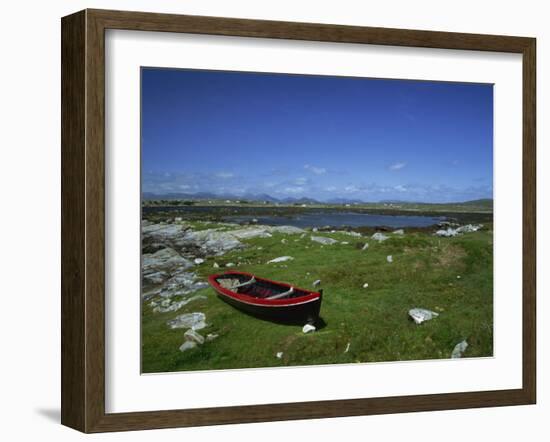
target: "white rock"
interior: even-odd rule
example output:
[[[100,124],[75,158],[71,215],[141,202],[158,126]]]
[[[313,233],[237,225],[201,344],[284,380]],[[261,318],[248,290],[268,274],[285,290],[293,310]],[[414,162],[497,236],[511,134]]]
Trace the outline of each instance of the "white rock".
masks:
[[[191,328],[195,330],[198,330],[206,327],[205,321],[206,317],[204,313],[200,312],[194,312],[192,313],[187,313],[180,315],[175,318],[171,320],[167,321],[167,325],[172,329],[181,328]]]
[[[303,333],[308,334],[306,333],[314,332],[316,329],[316,327],[310,324],[305,324],[302,329]]]
[[[283,262],[291,260],[294,260],[294,258],[290,256],[280,256],[282,257],[275,258],[267,262],[267,264],[272,263],[276,263]]]
[[[195,264],[199,265],[205,262],[205,260],[201,258],[195,258],[194,261]]]
[[[227,232],[238,239],[264,238],[273,236],[268,231],[267,227],[254,226],[256,227],[250,227]]]
[[[456,229],[458,233],[469,233],[474,232],[482,228],[484,226],[480,224],[478,225],[467,224],[469,225],[466,225],[459,227]]]
[[[206,337],[206,341],[209,342],[217,338],[218,336],[218,334],[212,333],[208,333]]]
[[[287,234],[304,234],[306,230],[293,226],[274,226],[269,228],[270,231],[273,232]]]
[[[154,313],[159,313],[174,312],[178,310],[182,307],[193,301],[199,299],[204,300],[208,299],[206,297],[201,295],[197,295],[190,298],[181,300],[170,304],[170,299],[161,302],[161,306],[156,306],[153,310]]]
[[[363,249],[360,249],[364,251],[368,249],[369,245],[370,244],[366,243],[365,244],[362,248]]]
[[[143,281],[153,284],[159,284],[163,282],[168,276],[168,273],[164,272],[155,272],[151,273],[143,274]]]
[[[186,269],[194,265],[188,260],[179,255],[175,250],[169,247],[166,247],[152,254],[143,254],[142,261],[142,267],[144,278],[145,279],[147,274],[151,277],[152,274],[171,272],[177,269],[178,270]]]
[[[481,224],[477,225],[468,224],[468,225],[461,226],[454,229],[450,227],[436,231],[435,234],[436,236],[449,237],[453,237],[459,235],[459,234],[475,232],[483,227]]]
[[[286,243],[286,239],[282,238],[284,239],[281,239],[281,243],[284,244]]]
[[[392,255],[388,255],[387,257],[387,261],[388,263],[392,263],[393,261],[393,259]]]
[[[188,329],[184,334],[185,339],[188,341],[192,341],[197,343],[198,344],[203,344],[205,340],[205,338],[193,329]]]
[[[277,352],[276,355],[277,358],[280,359],[282,358],[283,354],[283,352]]]
[[[349,242],[345,241],[340,243],[343,245],[349,245]]]
[[[164,282],[164,284],[159,294],[162,298],[171,298],[175,296],[181,296],[189,294],[201,289],[208,287],[207,283],[198,279],[197,274],[192,272],[179,272]]]
[[[196,342],[190,341],[185,341],[179,348],[179,349],[181,352],[185,352],[186,351],[196,347],[197,346]]]
[[[459,275],[458,274],[456,278],[458,279],[461,279],[461,276]]]
[[[375,232],[371,237],[371,238],[380,242],[384,241],[388,239],[389,239],[389,237],[380,232]]]
[[[450,227],[449,228],[445,230],[443,229],[436,231],[435,234],[436,236],[445,237],[452,237],[457,236],[459,232],[457,230]]]
[[[220,267],[218,263],[214,262],[213,267],[214,268],[219,268]]]
[[[435,312],[425,309],[418,308],[414,308],[410,310],[409,309],[408,315],[414,320],[416,324],[421,324],[422,322],[430,320],[438,316],[439,316],[439,314]]]
[[[228,263],[224,266],[227,267],[234,267],[235,265],[235,264],[231,262],[229,263]]]
[[[186,231],[184,235],[174,242],[182,247],[200,247],[206,256],[218,256],[235,249],[243,248],[245,246],[230,232],[223,232],[216,229],[206,229],[208,230],[192,231]]]
[[[355,237],[361,237],[361,234],[359,232],[351,231],[339,231],[339,233]]]
[[[405,233],[403,229],[399,229],[392,232],[395,235],[404,235],[404,233]]]
[[[369,284],[368,283],[364,283],[363,286],[363,288],[368,288]]]
[[[312,241],[320,243],[324,245],[330,245],[338,243],[338,241],[331,238],[325,237],[315,236],[311,236],[311,239]]]
[[[454,348],[452,352],[451,358],[461,358],[464,354],[468,346],[467,340],[463,340],[463,341],[457,344]]]
[[[317,287],[321,284],[321,280],[319,279],[317,280],[315,280],[312,285],[313,287]]]

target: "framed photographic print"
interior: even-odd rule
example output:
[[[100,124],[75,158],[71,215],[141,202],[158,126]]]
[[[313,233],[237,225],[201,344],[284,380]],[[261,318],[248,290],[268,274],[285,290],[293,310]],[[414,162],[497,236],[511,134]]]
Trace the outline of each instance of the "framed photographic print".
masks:
[[[62,19],[62,423],[85,432],[96,432],[529,404],[536,399],[535,293],[535,40],[531,38],[97,10],[85,10]]]

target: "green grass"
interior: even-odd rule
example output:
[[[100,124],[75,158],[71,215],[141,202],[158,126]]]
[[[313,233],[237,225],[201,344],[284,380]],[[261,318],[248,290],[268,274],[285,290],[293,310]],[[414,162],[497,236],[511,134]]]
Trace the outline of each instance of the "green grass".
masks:
[[[300,326],[275,324],[246,315],[221,301],[210,287],[195,293],[206,296],[206,300],[193,301],[178,311],[164,314],[154,313],[147,302],[142,305],[142,372],[157,372],[324,364],[449,358],[454,346],[465,338],[469,344],[465,357],[491,356],[493,351],[492,231],[485,229],[454,238],[438,238],[426,233],[407,233],[402,237],[394,237],[381,243],[365,238],[357,238],[338,233],[318,233],[350,244],[323,246],[310,240],[308,236],[275,234],[270,238],[258,238],[246,241],[247,248],[208,260],[196,269],[203,278],[216,271],[212,264],[240,263],[237,268],[267,278],[289,282],[298,287],[309,288],[314,280],[321,279],[324,292],[321,317],[325,324],[314,333],[303,334]],[[195,311],[205,312],[208,325],[200,334],[217,333],[219,338],[182,353],[178,349],[184,340],[182,329],[169,330],[165,322],[180,314]],[[408,318],[408,310],[414,307],[426,308],[440,313],[439,317],[418,326]],[[266,265],[267,260],[283,255],[294,256],[294,261]],[[360,250],[365,241],[370,243],[367,251]],[[393,255],[393,263],[387,263],[386,256]],[[276,358],[276,352],[284,352],[281,359]],[[370,285],[367,289],[362,288],[365,281]]]

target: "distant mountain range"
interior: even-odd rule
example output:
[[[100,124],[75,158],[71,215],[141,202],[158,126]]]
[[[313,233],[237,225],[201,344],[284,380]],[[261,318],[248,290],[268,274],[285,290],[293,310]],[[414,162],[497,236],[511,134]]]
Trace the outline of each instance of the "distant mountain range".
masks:
[[[341,198],[335,198],[325,201],[320,201],[312,198],[302,197],[298,198],[292,197],[278,199],[267,194],[246,194],[242,195],[226,194],[217,194],[206,192],[201,192],[193,194],[187,193],[176,193],[156,194],[149,192],[144,192],[142,195],[143,200],[177,200],[200,201],[204,200],[259,201],[266,201],[272,203],[301,204],[320,204],[324,203],[335,204],[362,204],[370,202],[357,199]],[[463,202],[439,203],[430,203],[396,200],[381,200],[376,203],[395,204],[450,204],[470,206],[492,208],[493,206],[493,199],[479,199]]]

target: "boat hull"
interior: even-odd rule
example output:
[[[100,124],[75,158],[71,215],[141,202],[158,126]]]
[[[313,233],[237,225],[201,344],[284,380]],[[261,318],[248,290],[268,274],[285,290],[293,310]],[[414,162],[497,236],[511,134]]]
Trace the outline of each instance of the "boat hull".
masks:
[[[232,297],[218,292],[218,296],[225,302],[246,313],[262,319],[277,322],[292,324],[305,324],[307,323],[314,324],[318,322],[320,311],[322,298],[321,296],[313,300],[305,302],[302,304],[283,306],[285,305],[273,306],[257,305],[243,302]]]
[[[253,275],[242,272],[229,272],[221,275],[213,275],[209,277],[209,282],[216,291],[219,297],[228,304],[246,313],[262,319],[277,322],[291,324],[313,324],[318,323],[322,299],[322,291],[318,292],[313,292],[302,289],[293,288],[302,295],[286,299],[278,299],[260,298],[251,296],[224,288],[218,282],[218,278],[237,276],[253,277]],[[256,278],[257,282],[264,285],[269,284],[285,291],[291,287],[289,284],[276,282],[261,278]]]

